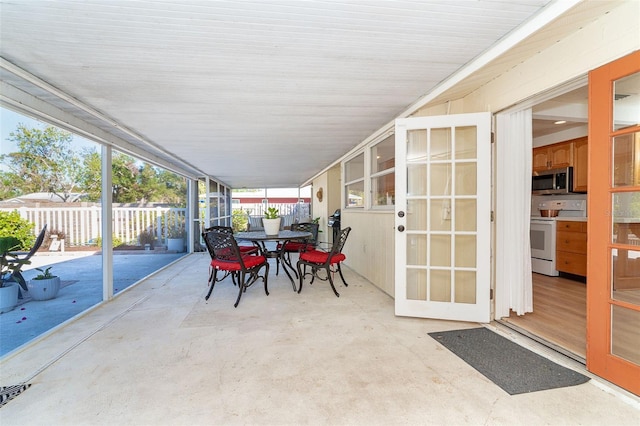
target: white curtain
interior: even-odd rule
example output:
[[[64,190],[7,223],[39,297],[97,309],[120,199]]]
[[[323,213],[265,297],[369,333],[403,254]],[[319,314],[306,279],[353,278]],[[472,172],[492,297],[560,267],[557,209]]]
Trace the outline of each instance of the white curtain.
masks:
[[[496,305],[495,319],[507,317],[510,309],[520,315],[533,311],[532,280],[530,237],[532,155],[532,113],[530,108],[522,111],[497,115],[497,131],[496,154],[497,158],[496,173]]]

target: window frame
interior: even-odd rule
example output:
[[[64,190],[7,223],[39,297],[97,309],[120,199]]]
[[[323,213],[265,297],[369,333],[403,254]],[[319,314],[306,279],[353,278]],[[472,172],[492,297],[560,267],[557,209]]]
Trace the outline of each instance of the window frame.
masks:
[[[358,150],[341,162],[341,172],[344,179],[341,202],[342,208],[354,211],[393,211],[395,208],[395,195],[394,198],[394,203],[382,205],[374,202],[373,188],[375,187],[374,182],[376,179],[393,174],[395,183],[395,132],[391,130]],[[376,172],[372,172],[372,166],[373,150],[379,145],[390,140],[393,141],[394,152],[393,159],[393,166]],[[364,188],[363,193],[364,199],[361,206],[350,206],[348,202],[349,186],[362,183]],[[347,174],[348,163],[359,157],[360,155],[363,159],[363,176],[346,181]]]

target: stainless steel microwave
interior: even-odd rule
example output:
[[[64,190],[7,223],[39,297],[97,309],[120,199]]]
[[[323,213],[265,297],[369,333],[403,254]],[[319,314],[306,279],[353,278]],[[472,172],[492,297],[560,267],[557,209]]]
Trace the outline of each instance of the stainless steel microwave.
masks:
[[[552,169],[541,171],[534,171],[532,178],[532,194],[537,195],[564,194],[573,192],[573,167],[566,167],[564,168]]]

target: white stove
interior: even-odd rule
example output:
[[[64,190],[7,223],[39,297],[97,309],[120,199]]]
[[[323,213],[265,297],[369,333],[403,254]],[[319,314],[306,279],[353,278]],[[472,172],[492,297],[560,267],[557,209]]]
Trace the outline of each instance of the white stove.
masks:
[[[555,199],[541,202],[536,207],[538,208],[532,208],[530,234],[531,251],[532,261],[532,271],[538,273],[551,276],[558,276],[559,272],[556,269],[556,222],[559,220],[577,220],[586,219],[586,200],[561,200]],[[539,210],[558,210],[558,217],[542,217]]]

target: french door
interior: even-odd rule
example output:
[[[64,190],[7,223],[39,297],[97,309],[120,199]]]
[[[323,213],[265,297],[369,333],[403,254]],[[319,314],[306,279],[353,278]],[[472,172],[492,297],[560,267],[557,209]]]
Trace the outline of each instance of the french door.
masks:
[[[589,144],[588,228],[587,337],[587,368],[594,373],[640,396],[640,51],[593,70],[589,75]]]
[[[489,322],[490,316],[491,141],[491,113],[478,113],[442,116],[398,119],[395,125],[396,148],[395,267],[395,315],[468,321]]]

